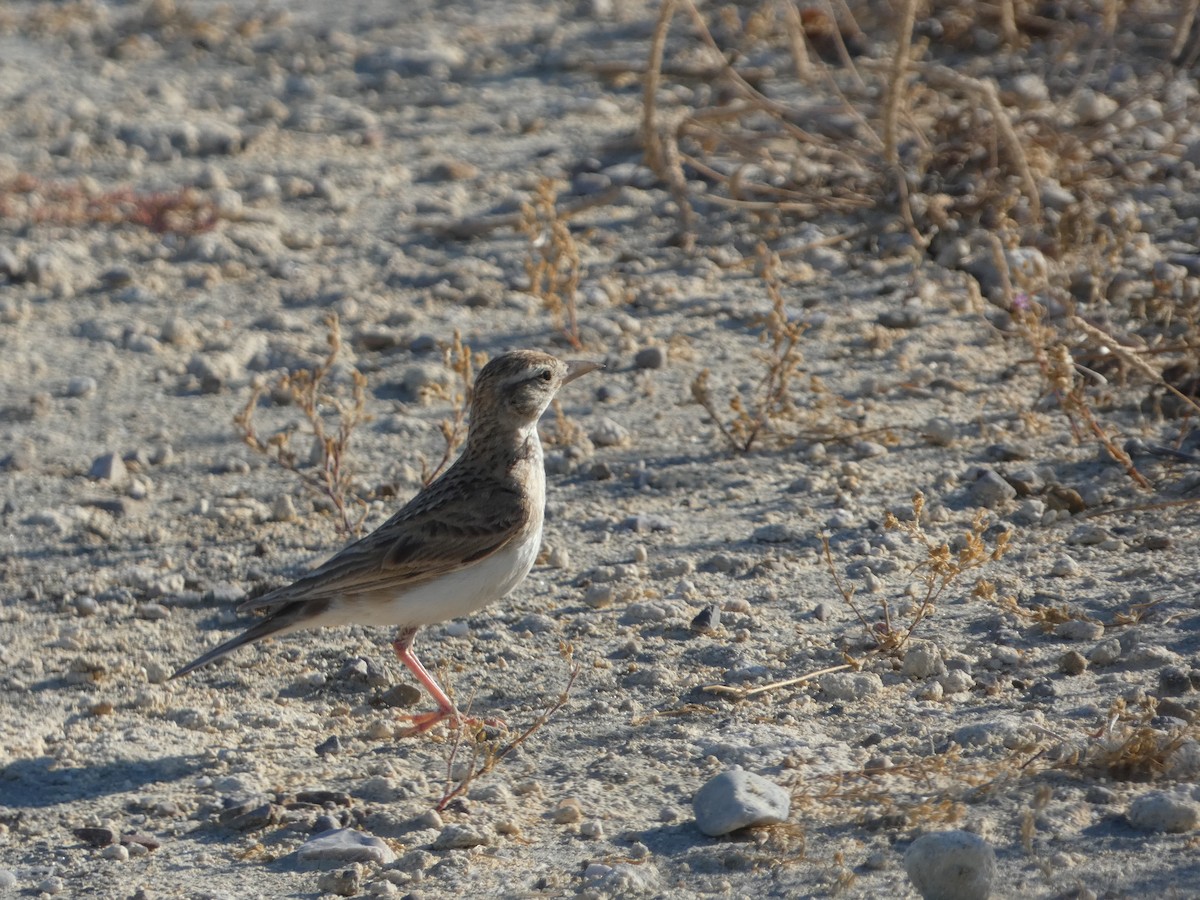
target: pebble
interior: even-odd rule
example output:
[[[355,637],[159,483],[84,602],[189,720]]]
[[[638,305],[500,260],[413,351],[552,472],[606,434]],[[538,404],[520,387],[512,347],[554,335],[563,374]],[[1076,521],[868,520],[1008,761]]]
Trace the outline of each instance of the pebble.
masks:
[[[638,514],[624,519],[623,526],[638,533],[655,532],[674,532],[678,527],[674,520],[662,515],[646,514]]]
[[[10,890],[16,887],[18,883],[17,879],[14,873],[6,869],[0,869],[0,890]]]
[[[995,471],[987,470],[970,485],[968,492],[970,501],[977,506],[993,509],[1015,498],[1018,491]]]
[[[381,838],[350,828],[342,828],[323,833],[311,838],[298,849],[298,859],[308,861],[367,862],[385,865],[395,860],[395,853]]]
[[[94,597],[86,596],[75,598],[74,605],[76,614],[82,617],[89,617],[95,615],[99,609],[99,605]]]
[[[949,694],[962,693],[969,691],[975,684],[974,678],[969,672],[957,669],[940,676],[939,681],[945,693]]]
[[[827,699],[840,701],[857,700],[873,695],[881,691],[883,686],[880,676],[874,673],[855,673],[840,672],[823,675],[819,681],[820,689]]]
[[[613,603],[615,596],[615,589],[611,583],[595,584],[589,586],[584,595],[584,601],[586,605],[594,609],[603,608],[609,606]]]
[[[641,349],[637,352],[634,358],[634,364],[637,369],[659,369],[664,368],[667,362],[667,352],[665,348],[658,346],[652,346]]]
[[[491,838],[487,833],[466,825],[451,824],[444,827],[432,844],[432,849],[437,850],[463,849],[490,844]]]
[[[952,421],[944,417],[934,417],[927,421],[922,431],[922,435],[932,446],[949,446],[955,442],[958,436],[958,429]]]
[[[77,398],[82,398],[87,397],[96,392],[98,385],[97,380],[90,376],[76,376],[69,379],[66,388],[66,393],[68,397]]]
[[[720,607],[716,604],[709,604],[692,619],[689,625],[690,630],[700,633],[710,633],[719,628],[721,613]]]
[[[277,522],[289,522],[297,520],[297,511],[292,497],[288,494],[279,494],[275,499],[272,505],[271,512],[271,520]]]
[[[1073,619],[1058,624],[1055,628],[1056,636],[1075,641],[1096,641],[1104,636],[1104,627],[1101,623],[1078,619]]]
[[[582,811],[580,803],[576,798],[567,798],[560,802],[553,812],[552,817],[552,821],[556,824],[571,824],[579,822],[582,818]]]
[[[1119,104],[1115,99],[1089,89],[1085,89],[1078,92],[1072,107],[1072,111],[1078,123],[1082,125],[1094,125],[1100,123],[1118,110]]]
[[[334,894],[340,896],[355,896],[360,892],[362,884],[362,867],[356,863],[348,868],[323,873],[318,880],[318,888],[321,892]]]
[[[170,614],[170,610],[165,605],[155,602],[146,602],[137,604],[135,611],[137,618],[152,621],[161,620],[167,618]]]
[[[904,675],[914,678],[923,679],[942,674],[946,672],[946,667],[940,649],[931,641],[915,641],[909,647],[905,654],[901,670]]]
[[[111,452],[95,458],[91,464],[88,474],[89,478],[110,482],[115,485],[124,484],[128,479],[128,471],[120,454]]]
[[[1087,654],[1088,661],[1095,666],[1104,666],[1113,664],[1120,660],[1122,655],[1122,649],[1119,640],[1112,638],[1096,644]]]
[[[1194,830],[1200,823],[1200,805],[1183,796],[1165,791],[1151,791],[1137,797],[1130,805],[1127,812],[1127,818],[1131,826],[1139,830],[1158,832],[1181,833]]]
[[[698,790],[693,800],[693,811],[699,831],[709,836],[717,837],[742,828],[758,825],[777,824],[786,821],[790,808],[790,796],[787,790],[756,774],[736,767],[715,776]]]
[[[1076,650],[1072,650],[1063,654],[1059,659],[1058,668],[1061,673],[1074,676],[1081,674],[1087,670],[1089,660]]]
[[[342,749],[342,745],[340,739],[337,735],[332,735],[314,748],[314,752],[319,756],[324,756],[339,753]]]
[[[910,880],[924,900],[988,900],[996,873],[995,852],[986,840],[973,833],[957,830],[926,834],[914,841],[905,854],[905,867]]]
[[[1057,577],[1076,577],[1082,574],[1082,568],[1071,556],[1062,555],[1054,563],[1050,571],[1050,575]]]
[[[109,860],[126,861],[131,857],[129,851],[126,847],[119,844],[115,844],[104,848],[99,855],[103,858]]]
[[[62,878],[57,876],[51,876],[39,883],[37,887],[37,892],[52,895],[56,895],[62,892],[65,888],[65,884]]]
[[[622,425],[609,417],[601,417],[593,426],[587,435],[596,447],[616,447],[630,443],[630,432]]]

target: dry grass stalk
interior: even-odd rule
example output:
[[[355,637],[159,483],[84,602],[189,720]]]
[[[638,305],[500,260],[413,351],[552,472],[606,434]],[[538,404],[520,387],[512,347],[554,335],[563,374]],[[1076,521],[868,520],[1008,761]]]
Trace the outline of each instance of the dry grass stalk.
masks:
[[[912,497],[913,518],[903,522],[890,513],[885,514],[885,528],[902,532],[924,553],[924,558],[909,568],[908,575],[917,577],[924,591],[904,624],[894,621],[887,599],[881,601],[879,619],[872,621],[855,600],[853,588],[848,588],[841,578],[835,565],[827,536],[822,536],[824,559],[842,599],[855,615],[868,638],[875,646],[874,653],[893,653],[903,648],[916,630],[934,611],[938,602],[950,587],[968,573],[1000,559],[1009,547],[1010,531],[1001,532],[990,550],[982,537],[988,526],[986,514],[980,510],[961,539],[961,548],[956,552],[952,551],[948,544],[931,538],[920,523],[925,504],[924,495],[918,491]],[[988,582],[979,577],[972,589],[972,596],[994,599],[994,587]]]
[[[423,485],[427,486],[443,472],[467,436],[467,419],[473,399],[474,369],[476,365],[481,366],[487,361],[480,355],[473,355],[469,346],[463,343],[460,332],[455,330],[450,344],[442,346],[444,366],[455,374],[455,386],[448,391],[438,386],[434,389],[451,403],[452,411],[450,418],[443,419],[439,426],[444,445],[443,453],[436,464],[430,467],[425,459],[421,461]]]
[[[577,313],[577,294],[581,273],[581,264],[578,248],[565,221],[558,213],[553,179],[546,178],[539,182],[532,200],[521,205],[521,230],[530,242],[525,267],[530,285],[530,292],[541,299],[544,306],[554,318],[557,326],[572,348],[582,348]]]
[[[282,374],[271,386],[262,381],[254,386],[246,403],[234,419],[247,445],[297,475],[306,488],[330,501],[337,513],[339,530],[346,535],[358,533],[366,516],[365,499],[355,491],[347,459],[354,430],[372,419],[365,411],[367,378],[351,366],[349,396],[328,384],[327,380],[342,350],[342,339],[338,317],[332,312],[326,318],[328,351],[324,359],[313,368]],[[290,445],[292,436],[299,430],[300,423],[294,422],[264,440],[258,433],[254,419],[259,399],[267,392],[285,399],[301,411],[312,435],[318,458],[313,466],[305,465]],[[326,423],[326,414],[330,410],[337,425],[331,430]],[[350,510],[355,503],[363,508],[360,515],[352,518]]]
[[[1153,727],[1151,721],[1157,713],[1157,701],[1150,698],[1131,711],[1123,699],[1117,697],[1099,728],[1079,741],[1075,752],[1065,755],[1057,764],[1059,768],[1078,769],[1123,780],[1152,780],[1161,776],[1168,770],[1173,755],[1187,742],[1200,740],[1200,722],[1180,725],[1166,730]]]
[[[790,320],[780,287],[778,257],[761,244],[758,253],[760,273],[771,302],[770,311],[765,315],[759,339],[764,348],[756,352],[764,371],[753,391],[747,397],[735,389],[727,404],[733,415],[729,421],[719,410],[710,385],[710,370],[703,369],[691,383],[692,398],[704,408],[732,449],[740,453],[747,453],[764,434],[775,427],[780,420],[797,418],[798,412],[792,400],[791,391],[792,380],[799,374],[803,359],[799,343],[804,331],[803,325]]]
[[[883,152],[884,159],[887,164],[894,167],[899,165],[897,133],[897,122],[901,103],[906,91],[906,83],[911,51],[911,41],[918,4],[922,0],[905,0],[901,15],[897,21],[897,38],[889,80],[887,98],[885,102],[882,128],[884,145]]]
[[[559,694],[538,716],[528,727],[511,739],[489,739],[481,728],[474,732],[470,748],[470,758],[465,776],[457,780],[452,776],[467,728],[463,727],[456,729],[447,761],[447,777],[446,786],[435,809],[442,810],[456,798],[464,794],[475,781],[491,772],[511,753],[526,742],[558,713],[568,705],[571,692],[581,672],[581,666],[574,658],[573,646],[563,641],[559,648],[559,654],[568,666],[567,682]]]

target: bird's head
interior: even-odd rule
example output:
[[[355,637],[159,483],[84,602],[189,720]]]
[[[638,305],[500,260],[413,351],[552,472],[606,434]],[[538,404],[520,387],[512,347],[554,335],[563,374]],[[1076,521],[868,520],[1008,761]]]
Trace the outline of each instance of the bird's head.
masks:
[[[493,427],[525,430],[536,423],[562,386],[587,373],[603,367],[602,363],[585,360],[565,361],[539,351],[521,350],[503,354],[488,362],[480,371],[475,382],[471,416],[473,431],[486,422]]]

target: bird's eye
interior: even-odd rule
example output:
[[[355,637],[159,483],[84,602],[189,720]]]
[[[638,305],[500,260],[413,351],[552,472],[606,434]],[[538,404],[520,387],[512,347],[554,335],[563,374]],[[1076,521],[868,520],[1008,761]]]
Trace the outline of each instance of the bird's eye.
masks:
[[[542,382],[548,383],[552,380],[553,376],[552,372],[548,369],[541,371],[540,376],[539,376]]]

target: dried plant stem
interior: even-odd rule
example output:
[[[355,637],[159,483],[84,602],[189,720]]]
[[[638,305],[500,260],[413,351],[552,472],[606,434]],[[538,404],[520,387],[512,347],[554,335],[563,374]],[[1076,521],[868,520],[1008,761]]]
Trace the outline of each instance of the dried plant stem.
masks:
[[[790,51],[797,78],[803,81],[809,81],[812,76],[812,66],[809,54],[802,20],[798,9],[796,0],[781,0]]]
[[[709,693],[714,693],[744,699],[811,681],[823,675],[856,668],[854,663],[845,663],[820,669],[798,676],[750,688],[742,688],[721,684],[706,685],[703,690]]]
[[[899,166],[897,127],[900,107],[906,91],[907,76],[911,52],[911,39],[919,0],[906,0],[897,24],[896,47],[893,57],[882,126],[884,146],[883,153],[885,162],[890,166]]]
[[[310,428],[321,457],[315,471],[302,467],[297,456],[287,446],[296,426],[288,427],[265,440],[258,435],[254,419],[258,401],[267,389],[265,383],[255,384],[245,405],[234,418],[246,444],[297,475],[306,487],[329,500],[338,514],[339,530],[346,535],[359,532],[366,515],[365,500],[355,494],[349,470],[345,463],[355,429],[372,418],[365,412],[367,379],[356,369],[351,369],[351,397],[347,400],[326,391],[326,381],[341,351],[342,341],[339,320],[334,312],[326,317],[328,353],[322,362],[312,369],[304,369],[281,376],[274,385],[273,392],[286,395],[301,411]],[[337,416],[337,429],[332,435],[327,429],[323,409],[332,408]],[[351,497],[363,507],[362,514],[355,518],[350,515]]]
[[[479,778],[491,772],[510,754],[544,726],[569,703],[571,692],[582,670],[580,664],[574,660],[572,646],[564,643],[560,648],[560,654],[569,666],[567,682],[555,700],[547,706],[531,724],[514,738],[502,744],[490,743],[478,740],[474,741],[471,762],[467,774],[456,784],[449,777],[445,790],[435,808],[440,811],[457,797],[462,795]],[[456,730],[449,758],[448,773],[452,768],[465,732],[463,727]]]

